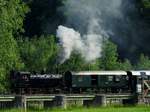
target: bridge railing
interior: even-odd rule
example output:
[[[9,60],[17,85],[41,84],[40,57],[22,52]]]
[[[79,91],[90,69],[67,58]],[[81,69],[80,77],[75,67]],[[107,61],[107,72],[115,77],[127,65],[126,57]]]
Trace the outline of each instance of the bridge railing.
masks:
[[[55,94],[53,95],[0,95],[0,108],[11,107],[11,108],[16,107],[22,108],[26,109],[30,103],[31,102],[41,102],[43,103],[43,107],[58,107],[67,108],[68,104],[72,104],[70,103],[75,102],[75,104],[78,104],[79,101],[81,105],[88,106],[92,105],[93,106],[105,106],[110,104],[113,103],[117,102],[121,103],[124,101],[122,100],[127,100],[133,98],[133,95],[127,94],[122,95],[110,94],[98,94],[94,95],[84,94]]]

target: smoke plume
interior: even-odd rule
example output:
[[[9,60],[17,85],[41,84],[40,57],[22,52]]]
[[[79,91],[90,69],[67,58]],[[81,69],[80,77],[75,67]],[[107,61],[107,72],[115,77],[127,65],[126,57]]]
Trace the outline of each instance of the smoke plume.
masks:
[[[143,44],[144,43],[146,44],[144,40],[149,38],[150,34],[150,30],[146,24],[142,21],[138,14],[138,11],[135,4],[135,0],[66,0],[66,1],[63,7],[59,8],[58,10],[63,12],[67,21],[63,25],[68,27],[59,26],[57,32],[57,37],[59,37],[61,45],[62,45],[63,49],[63,54],[62,58],[63,62],[70,57],[72,51],[76,51],[81,54],[85,59],[86,61],[90,61],[95,59],[101,56],[102,46],[102,40],[109,37],[112,40],[118,45],[119,51],[122,57],[130,58],[131,60],[140,53],[145,51],[143,50],[150,51]],[[148,42],[146,46],[149,46]]]
[[[63,49],[62,53],[60,54],[61,56],[61,62],[59,63],[63,63],[65,60],[69,59],[70,55],[71,55],[72,51],[77,51],[75,52],[80,53],[85,60],[85,61],[89,62],[92,61],[101,56],[101,48],[102,36],[100,35],[93,34],[83,35],[85,36],[81,37],[80,33],[71,28],[68,28],[63,26],[59,26],[57,32],[57,37],[59,37],[59,40],[61,45]]]

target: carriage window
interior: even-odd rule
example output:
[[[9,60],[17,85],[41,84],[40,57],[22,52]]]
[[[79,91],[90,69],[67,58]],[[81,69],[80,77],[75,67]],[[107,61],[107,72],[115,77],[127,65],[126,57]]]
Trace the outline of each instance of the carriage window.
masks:
[[[115,77],[114,81],[117,82],[119,82],[121,77],[122,76],[115,76]]]
[[[82,76],[81,75],[78,79],[79,82],[82,82],[83,80]]]
[[[108,81],[113,81],[113,76],[108,76]]]

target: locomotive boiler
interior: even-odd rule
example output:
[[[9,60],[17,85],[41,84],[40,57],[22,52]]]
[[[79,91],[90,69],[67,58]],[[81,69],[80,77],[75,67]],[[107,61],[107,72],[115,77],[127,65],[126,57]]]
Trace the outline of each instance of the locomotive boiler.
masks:
[[[11,75],[10,79],[11,81],[11,89],[12,93],[21,94],[41,94],[52,93],[56,93],[60,90],[59,89],[62,85],[62,75],[58,74],[41,74],[33,72],[34,73],[28,72],[16,71],[18,72],[12,72]]]

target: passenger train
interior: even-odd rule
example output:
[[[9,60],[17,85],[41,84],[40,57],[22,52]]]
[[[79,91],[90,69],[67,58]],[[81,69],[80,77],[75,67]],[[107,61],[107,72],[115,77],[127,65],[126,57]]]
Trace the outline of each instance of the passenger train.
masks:
[[[11,92],[17,94],[50,94],[63,93],[68,94],[72,93],[74,94],[79,93],[77,94],[88,93],[116,93],[132,93],[143,94],[143,91],[145,95],[147,94],[149,89],[150,89],[150,71],[146,70],[142,70],[140,71],[83,71],[77,72],[67,71],[63,74],[43,74],[28,72],[16,71],[11,73],[10,77],[11,85]]]

